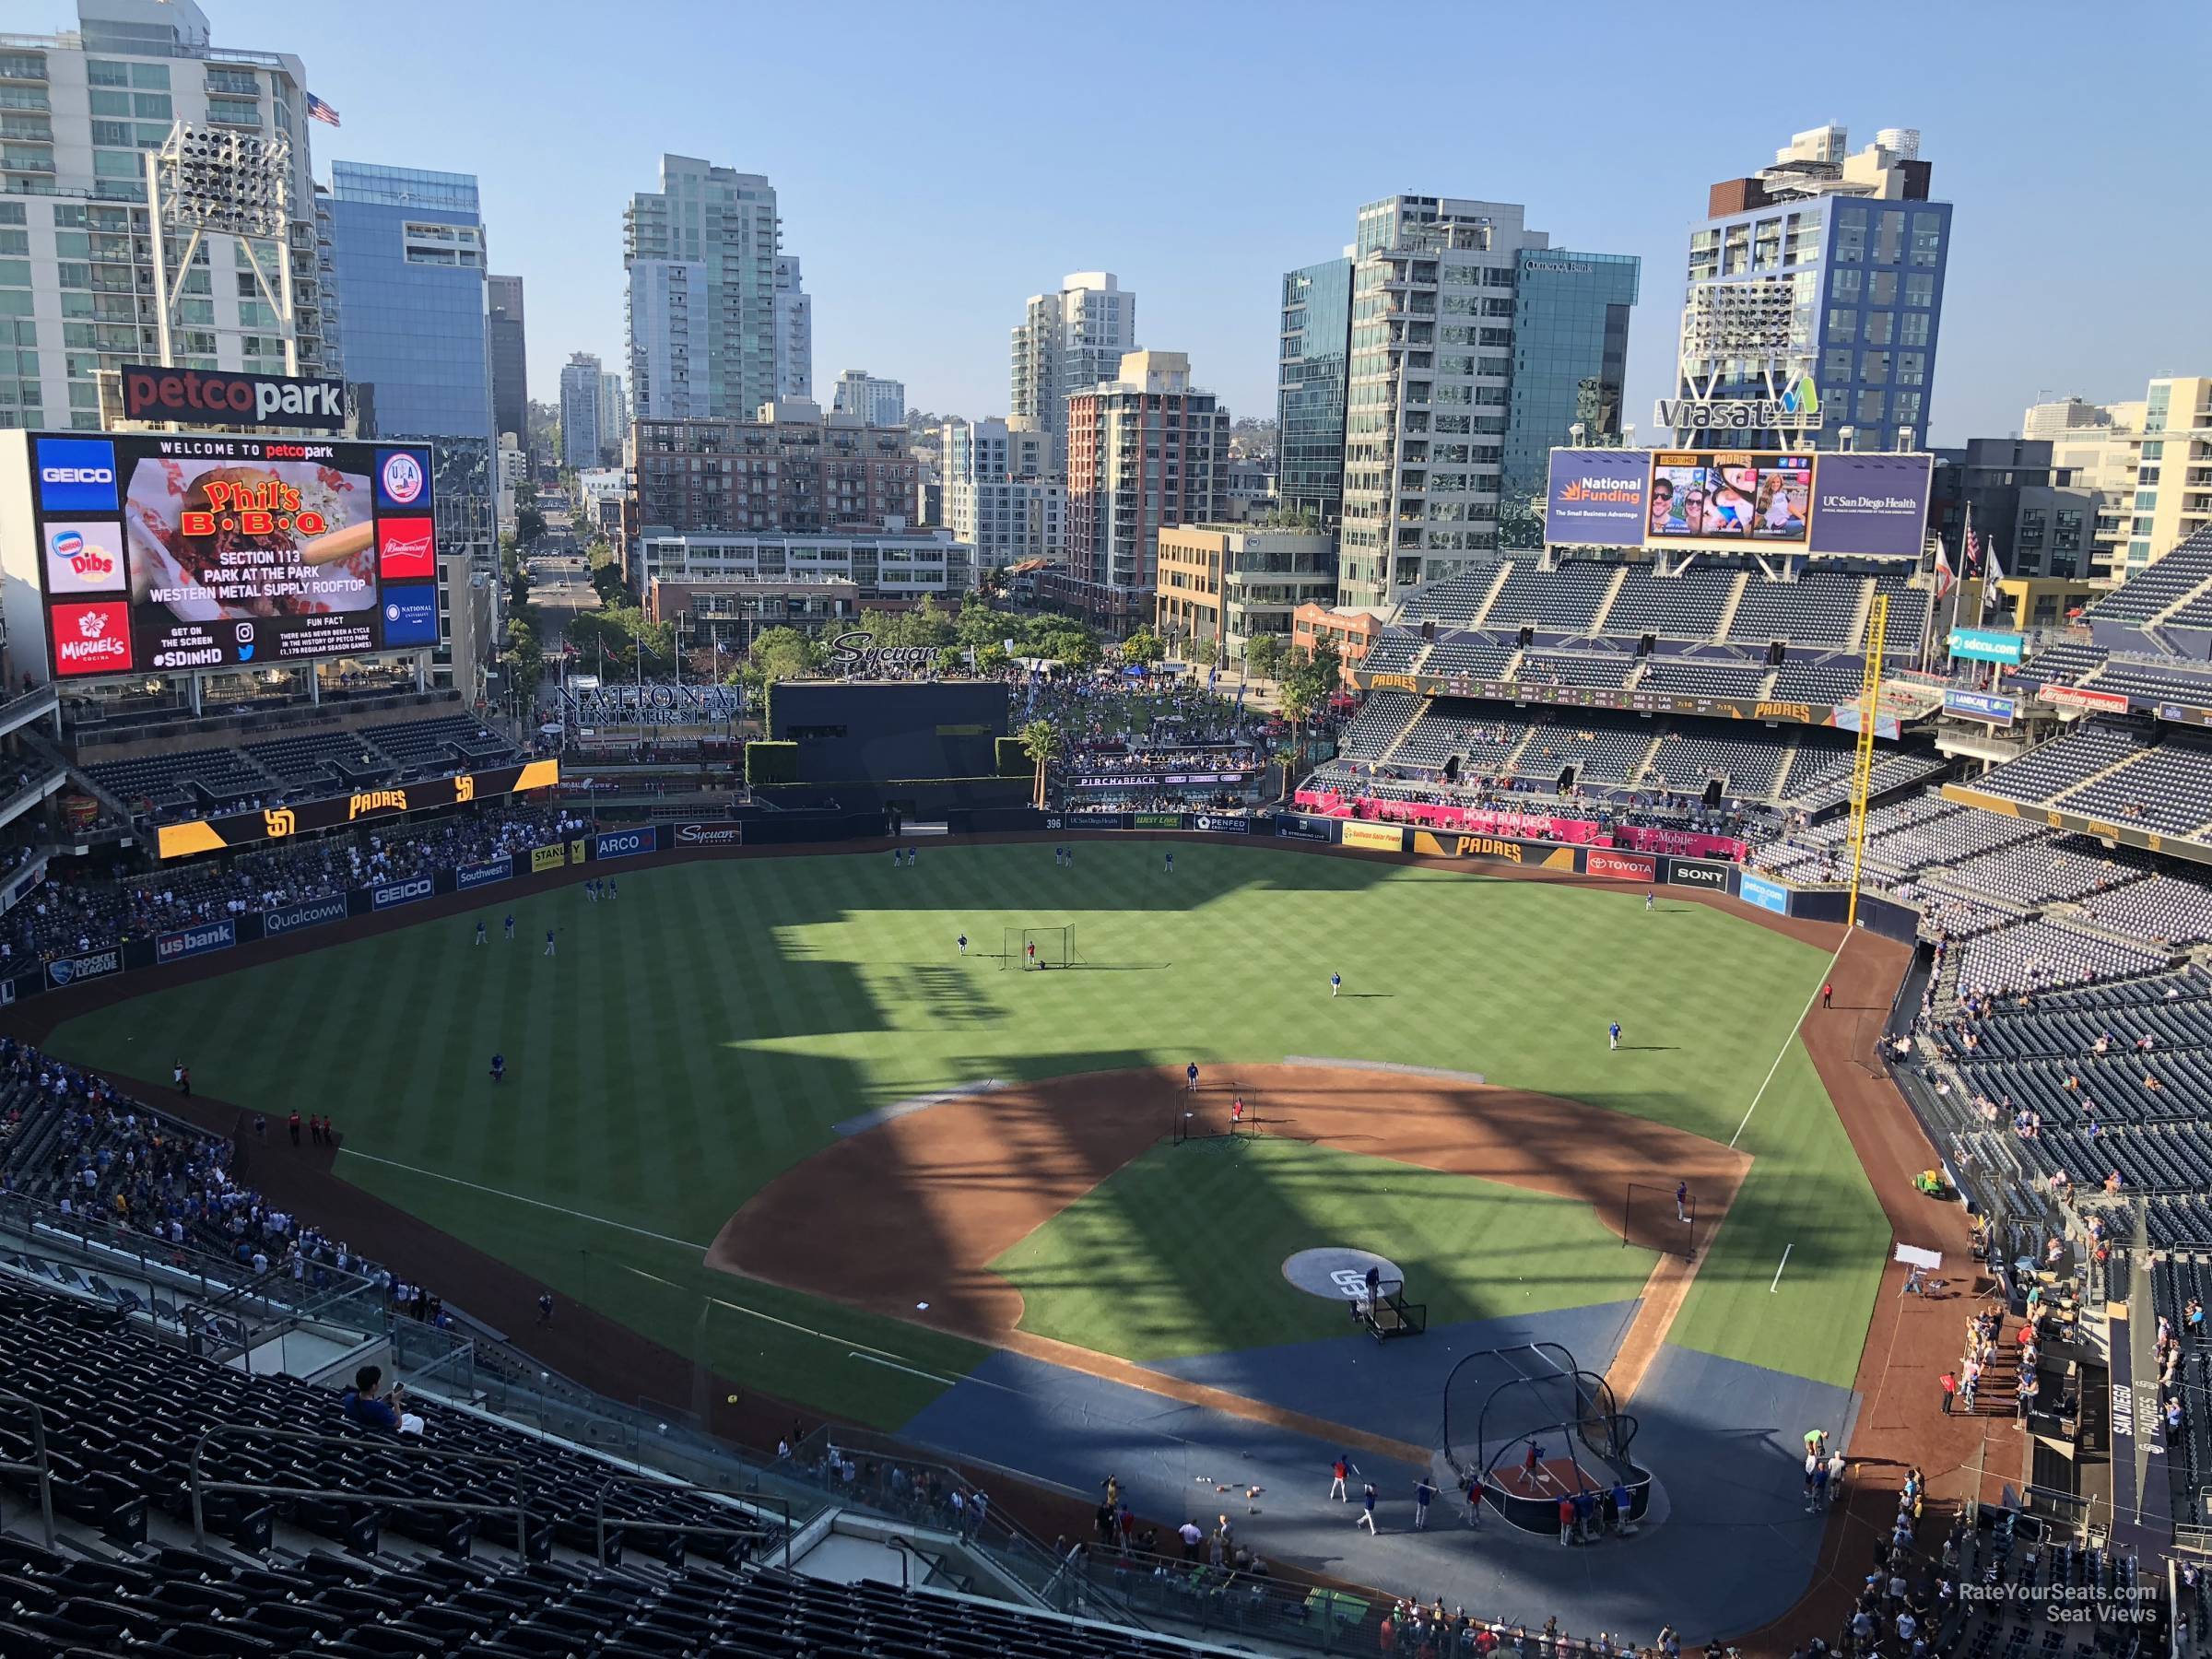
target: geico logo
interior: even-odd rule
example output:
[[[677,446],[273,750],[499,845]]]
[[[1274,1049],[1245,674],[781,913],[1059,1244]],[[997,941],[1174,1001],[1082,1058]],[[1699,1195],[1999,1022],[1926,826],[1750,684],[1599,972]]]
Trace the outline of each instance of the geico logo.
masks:
[[[1460,855],[1484,855],[1497,857],[1516,863],[1523,862],[1524,849],[1516,842],[1501,841],[1481,836],[1462,836],[1459,851]]]
[[[112,468],[91,467],[44,467],[41,472],[41,482],[59,484],[112,484],[115,480],[115,475]]]
[[[406,810],[408,804],[406,792],[402,788],[358,793],[350,797],[347,816],[349,819],[369,812],[387,809]]]

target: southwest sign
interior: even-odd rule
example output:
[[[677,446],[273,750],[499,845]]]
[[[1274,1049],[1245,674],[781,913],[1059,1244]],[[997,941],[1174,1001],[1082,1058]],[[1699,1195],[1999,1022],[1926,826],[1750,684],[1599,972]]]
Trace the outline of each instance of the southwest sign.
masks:
[[[126,364],[121,370],[124,418],[135,421],[171,421],[203,427],[270,427],[336,429],[345,424],[343,381]]]

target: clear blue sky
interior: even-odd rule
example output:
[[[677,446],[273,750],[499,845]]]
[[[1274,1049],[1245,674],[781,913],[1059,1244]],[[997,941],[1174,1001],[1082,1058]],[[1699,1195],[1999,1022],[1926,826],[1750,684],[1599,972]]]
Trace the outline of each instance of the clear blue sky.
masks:
[[[2212,7],[2174,0],[2094,16],[2075,6],[1915,4],[1757,8],[1743,18],[1624,5],[1177,5],[757,4],[754,0],[304,5],[294,0],[203,0],[220,44],[298,53],[344,129],[313,128],[318,173],[335,158],[474,172],[481,179],[494,268],[526,278],[532,394],[548,398],[569,351],[621,358],[620,212],[670,150],[769,175],[814,300],[817,395],[848,367],[903,379],[913,405],[978,416],[1006,409],[1008,334],[1026,299],[1074,269],[1111,268],[1137,294],[1141,343],[1190,353],[1195,375],[1241,415],[1272,413],[1278,275],[1348,242],[1358,205],[1400,190],[1522,202],[1559,247],[1641,254],[1644,288],[1633,323],[1630,409],[1645,431],[1670,371],[1687,234],[1712,182],[1755,169],[1794,131],[1841,119],[1860,145],[1880,125],[1919,126],[1937,195],[1959,205],[1931,431],[1938,443],[2009,432],[2039,395],[2135,398],[2154,372],[2212,372],[2212,204],[2200,116]]]

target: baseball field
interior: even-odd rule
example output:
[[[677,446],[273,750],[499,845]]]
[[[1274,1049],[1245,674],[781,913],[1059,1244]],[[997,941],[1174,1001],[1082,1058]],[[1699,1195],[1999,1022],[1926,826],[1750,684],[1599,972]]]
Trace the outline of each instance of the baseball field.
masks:
[[[925,845],[911,868],[882,853],[710,861],[612,874],[619,895],[592,902],[576,884],[175,986],[85,1013],[52,1036],[66,1058],[152,1080],[183,1056],[200,1093],[270,1114],[328,1112],[345,1135],[339,1175],[741,1383],[888,1429],[904,1424],[1004,1344],[1028,1337],[1137,1364],[1341,1335],[1343,1312],[1285,1285],[1283,1257],[1306,1245],[1344,1244],[1387,1256],[1440,1324],[1632,1301],[1659,1258],[1618,1231],[1622,1180],[1711,1183],[1711,1239],[1670,1325],[1672,1344],[1848,1390],[1860,1359],[1889,1229],[1794,1030],[1828,971],[1828,954],[1719,905],[1425,865],[1235,845],[1180,843],[1171,875],[1156,842],[1085,843],[1066,868],[1049,844]],[[1218,1152],[1165,1141],[1194,1061],[1210,1120],[1244,1094],[1263,1133]],[[1071,927],[1075,961],[1035,972],[1006,958],[1007,928]]]

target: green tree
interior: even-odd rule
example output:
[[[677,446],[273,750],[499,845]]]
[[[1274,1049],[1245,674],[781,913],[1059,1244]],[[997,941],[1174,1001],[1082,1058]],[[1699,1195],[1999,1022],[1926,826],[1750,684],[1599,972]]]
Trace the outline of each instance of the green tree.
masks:
[[[1159,662],[1166,654],[1164,644],[1149,626],[1140,626],[1122,642],[1121,653],[1124,662],[1135,665],[1147,665]]]
[[[591,581],[594,593],[605,607],[634,603],[635,599],[624,579],[619,563],[606,562],[591,567]]]
[[[1077,670],[1087,670],[1099,661],[1100,653],[1096,638],[1079,624],[1063,617],[1048,617],[1030,619],[1035,625],[1026,632],[1024,654],[1060,661]]]
[[[1004,648],[1004,641],[1010,637],[1018,640],[1023,631],[1018,619],[971,598],[961,606],[954,622],[954,642],[979,649],[989,644]]]
[[[803,677],[819,664],[819,647],[816,641],[794,628],[779,627],[764,630],[754,638],[743,673],[755,688],[762,688],[776,681]]]
[[[522,506],[517,512],[515,535],[521,546],[525,548],[532,547],[546,535],[547,522],[542,512],[534,504]]]
[[[976,670],[982,675],[994,675],[1007,666],[1012,660],[1000,641],[989,641],[974,646]]]
[[[1300,727],[1300,759],[1302,765],[1306,748],[1304,729],[1307,722],[1326,704],[1341,687],[1341,653],[1333,641],[1325,641],[1313,650],[1292,649],[1284,665],[1279,681],[1282,713]]]
[[[939,603],[935,594],[924,595],[920,605],[904,615],[905,639],[900,642],[912,645],[943,647],[956,643],[956,629],[954,618]]]
[[[1284,643],[1280,636],[1265,632],[1253,638],[1246,643],[1244,660],[1247,672],[1263,679],[1274,680],[1281,665]]]
[[[1049,721],[1039,719],[1025,724],[1016,735],[1025,752],[1035,767],[1033,804],[1039,810],[1044,809],[1046,803],[1046,778],[1048,764],[1061,753],[1062,740],[1059,729]]]

